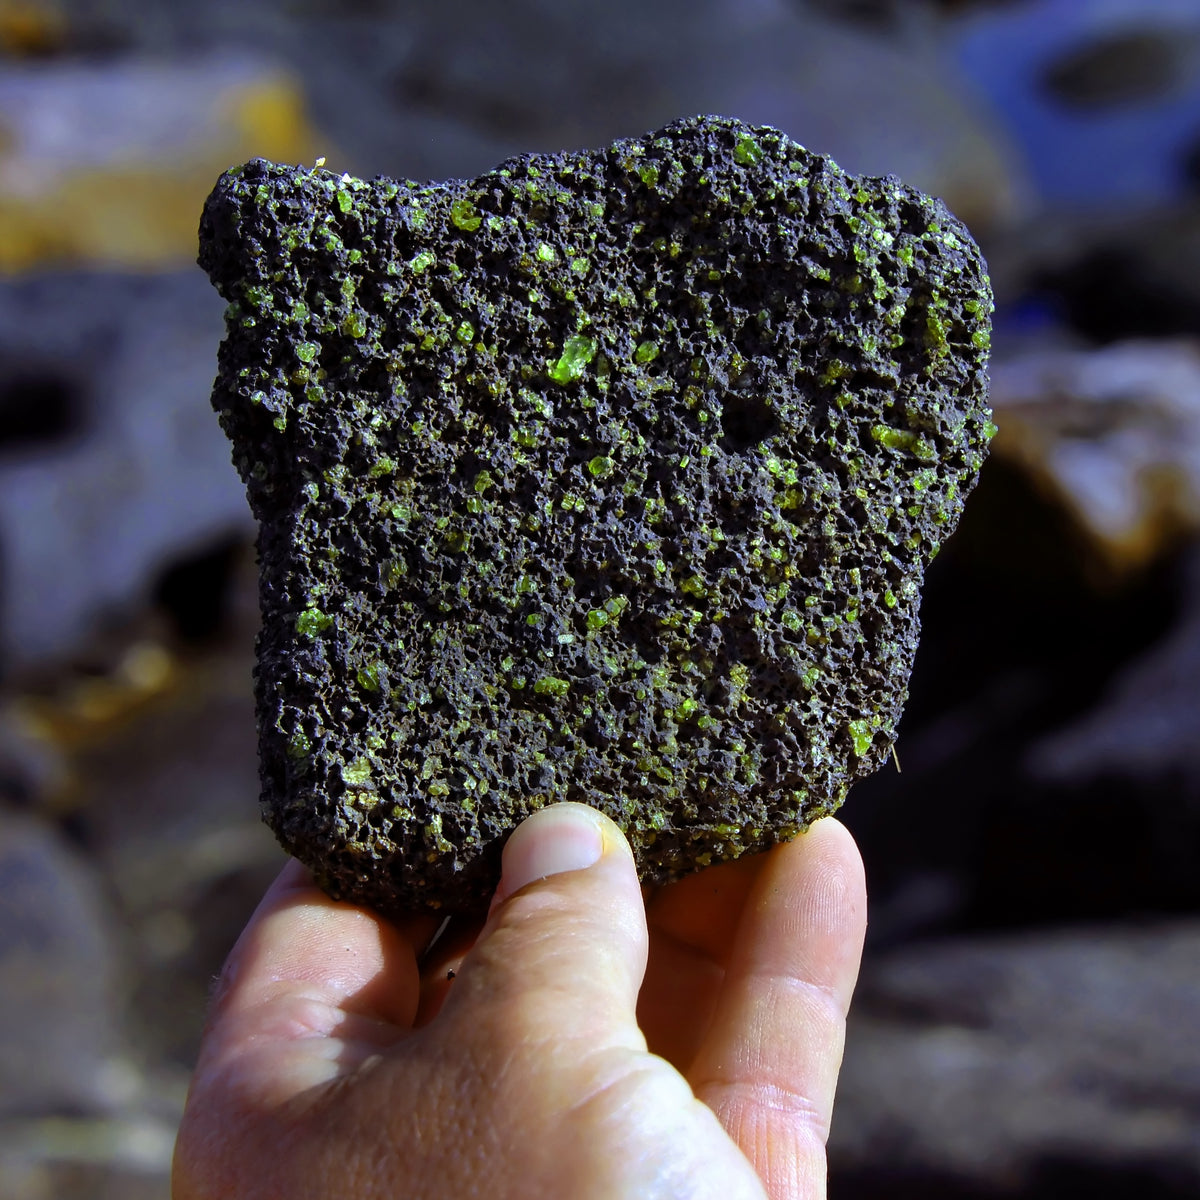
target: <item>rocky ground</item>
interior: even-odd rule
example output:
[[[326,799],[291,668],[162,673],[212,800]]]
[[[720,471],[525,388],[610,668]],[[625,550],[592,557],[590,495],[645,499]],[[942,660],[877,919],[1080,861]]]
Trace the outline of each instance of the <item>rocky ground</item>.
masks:
[[[191,262],[199,203],[219,169],[254,152],[417,178],[476,173],[515,151],[596,144],[701,109],[771,122],[857,171],[892,172],[942,195],[980,234],[997,286],[994,395],[1001,434],[961,529],[933,566],[924,608],[926,630],[894,767],[857,787],[844,813],[865,849],[873,895],[871,934],[831,1143],[834,1197],[1178,1197],[1200,1194],[1200,856],[1200,106],[1196,6],[1177,0],[898,3],[894,0],[673,0],[572,7],[540,0],[432,5],[385,0],[121,4],[119,0],[0,0],[0,942],[0,1196],[20,1200],[164,1199],[171,1146],[212,976],[282,856],[259,821],[250,682],[255,622],[251,524],[207,397],[222,307]]]

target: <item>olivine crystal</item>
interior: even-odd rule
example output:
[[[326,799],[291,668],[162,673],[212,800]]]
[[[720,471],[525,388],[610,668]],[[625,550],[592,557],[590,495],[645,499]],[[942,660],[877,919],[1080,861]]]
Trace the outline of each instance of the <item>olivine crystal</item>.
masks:
[[[922,572],[956,522],[991,435],[985,374],[991,301],[982,259],[964,227],[939,203],[891,179],[856,179],[772,129],[700,117],[593,152],[520,157],[477,179],[426,186],[253,161],[222,176],[203,212],[201,261],[229,305],[214,400],[260,525],[262,626],[257,685],[265,817],[331,893],[392,911],[473,909],[487,902],[506,832],[539,805],[571,798],[602,808],[627,830],[646,881],[658,881],[786,839],[841,803],[852,780],[880,766],[893,741],[917,641]]]

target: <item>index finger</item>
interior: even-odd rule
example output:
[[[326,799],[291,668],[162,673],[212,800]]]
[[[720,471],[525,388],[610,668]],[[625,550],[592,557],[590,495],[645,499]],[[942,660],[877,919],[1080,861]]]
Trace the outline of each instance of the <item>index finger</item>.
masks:
[[[316,887],[303,866],[292,860],[272,884],[229,955],[217,985],[196,1073],[197,1079],[207,1078],[250,1058],[271,1063],[276,1077],[262,1083],[282,1096],[341,1071],[374,1049],[393,1043],[412,1028],[419,996],[418,957],[437,923],[435,918],[416,918],[399,926],[364,908],[334,900]]]
[[[736,941],[710,1031],[689,1074],[696,1094],[713,1108],[727,1130],[758,1170],[771,1195],[824,1195],[824,1151],[844,1041],[845,1019],[858,970],[866,924],[865,883],[861,859],[850,833],[836,820],[824,819],[794,841],[771,851],[746,903]]]

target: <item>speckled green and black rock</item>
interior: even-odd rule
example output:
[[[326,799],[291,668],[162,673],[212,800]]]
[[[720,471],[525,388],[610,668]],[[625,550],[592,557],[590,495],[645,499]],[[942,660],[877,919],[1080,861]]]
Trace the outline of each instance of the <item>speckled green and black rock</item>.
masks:
[[[646,880],[657,881],[785,839],[840,804],[852,780],[877,768],[889,753],[916,647],[922,572],[954,525],[991,433],[984,390],[991,298],[981,258],[963,226],[938,203],[890,179],[856,179],[773,130],[702,117],[592,153],[523,157],[475,180],[435,185],[372,181],[255,160],[221,178],[203,214],[201,262],[230,306],[214,400],[260,523],[262,625],[257,686],[266,817],[282,841],[332,893],[389,910],[477,908],[495,883],[502,839],[528,812],[555,799],[577,799],[603,808],[628,831]]]

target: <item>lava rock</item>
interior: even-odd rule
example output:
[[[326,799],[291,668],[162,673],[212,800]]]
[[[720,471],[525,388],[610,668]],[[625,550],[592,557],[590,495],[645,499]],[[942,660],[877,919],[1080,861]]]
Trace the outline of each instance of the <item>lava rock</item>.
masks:
[[[257,689],[265,818],[330,893],[390,910],[479,908],[496,882],[502,839],[526,814],[554,800],[577,799],[604,809],[629,833],[644,879],[656,882],[787,839],[841,803],[852,780],[878,767],[890,750],[915,650],[922,571],[956,521],[992,431],[984,381],[991,299],[982,261],[965,228],[938,203],[890,179],[855,179],[772,129],[698,117],[594,152],[518,158],[477,179],[424,186],[251,161],[221,177],[202,216],[200,261],[229,305],[214,401],[260,524],[262,622]]]

